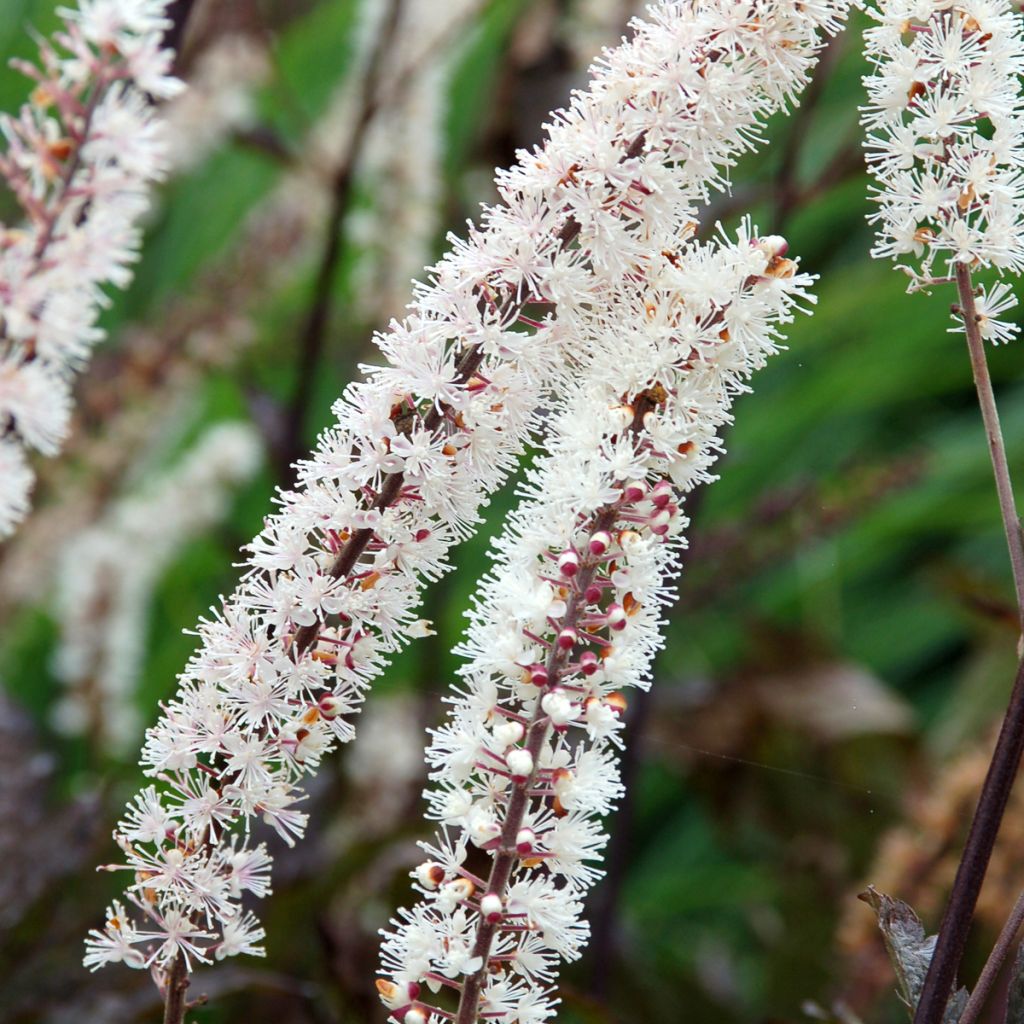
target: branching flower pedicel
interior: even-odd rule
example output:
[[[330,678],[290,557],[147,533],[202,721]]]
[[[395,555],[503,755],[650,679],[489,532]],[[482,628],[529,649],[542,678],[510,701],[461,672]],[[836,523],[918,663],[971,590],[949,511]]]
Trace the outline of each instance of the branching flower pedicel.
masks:
[[[620,289],[594,336],[592,362],[571,388],[549,439],[549,453],[530,474],[524,497],[497,546],[497,567],[482,583],[463,653],[467,660],[448,723],[436,731],[427,755],[435,786],[428,791],[429,815],[444,826],[414,877],[425,900],[394,923],[384,942],[381,995],[399,1024],[433,1024],[451,1016],[454,1002],[458,1024],[485,1020],[533,1024],[553,1015],[552,985],[559,961],[576,959],[589,931],[580,917],[583,896],[601,873],[596,865],[606,839],[599,822],[621,792],[616,759],[625,689],[646,686],[681,548],[681,495],[705,481],[722,445],[716,431],[728,420],[733,395],[776,348],[777,329],[807,295],[808,277],[796,274],[781,238],[752,239],[746,231],[734,242],[687,246],[652,257],[641,282]]]
[[[10,535],[28,510],[34,476],[25,459],[24,447],[55,455],[67,432],[71,408],[70,382],[102,335],[95,322],[105,300],[103,286],[125,287],[131,277],[129,265],[137,256],[140,233],[135,224],[148,207],[148,187],[164,173],[164,153],[152,100],[175,95],[181,84],[169,75],[173,53],[160,47],[166,0],[82,0],[77,10],[63,9],[64,29],[50,42],[40,42],[40,67],[20,62],[16,65],[38,84],[17,116],[0,116],[6,152],[0,153],[0,171],[28,220],[23,228],[0,226],[0,539]]]
[[[92,967],[116,960],[158,968],[258,950],[259,926],[239,908],[243,893],[267,893],[269,857],[230,832],[233,826],[260,816],[290,843],[305,830],[300,783],[332,746],[353,736],[352,716],[389,653],[427,628],[415,618],[421,583],[443,573],[449,548],[472,530],[484,497],[503,479],[521,449],[541,394],[600,345],[629,281],[691,223],[695,207],[724,176],[736,154],[752,145],[760,119],[783,106],[805,80],[820,43],[816,30],[835,27],[846,3],[713,1],[661,5],[628,43],[603,55],[590,88],[556,116],[544,148],[522,154],[517,168],[498,177],[505,206],[485,211],[483,228],[458,241],[419,289],[407,318],[378,339],[388,365],[367,370],[367,381],[350,386],[336,406],[338,424],[322,436],[313,457],[301,466],[299,489],[281,496],[282,507],[252,544],[242,585],[200,629],[201,642],[160,722],[149,732],[142,764],[163,785],[138,795],[115,833],[132,876],[128,897],[152,923],[141,929],[113,907],[105,931],[92,933],[85,962]]]
[[[871,254],[881,258],[910,259],[904,267],[917,288],[955,279],[955,265],[991,267],[1019,274],[1024,267],[1024,118],[1020,76],[1024,71],[1024,21],[1007,0],[886,0],[872,14],[880,24],[867,31],[867,52],[876,70],[864,79],[870,101],[864,112],[869,166],[879,182],[875,197],[880,209],[871,219],[877,223],[879,239]],[[1007,340],[1017,329],[998,317],[1015,303],[1005,285],[998,284],[978,296],[983,336],[996,341]]]

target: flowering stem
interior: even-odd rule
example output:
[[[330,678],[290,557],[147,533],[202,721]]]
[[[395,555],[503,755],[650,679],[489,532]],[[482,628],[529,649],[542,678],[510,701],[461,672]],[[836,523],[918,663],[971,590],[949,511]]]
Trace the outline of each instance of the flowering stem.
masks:
[[[353,569],[356,563],[374,536],[374,531],[368,527],[355,532],[342,548],[330,569],[330,575],[335,579],[346,577]],[[400,471],[388,475],[372,507],[379,511],[385,509],[397,499],[404,481],[404,473]],[[459,382],[465,382],[471,377],[482,361],[484,353],[479,345],[468,347],[459,364],[456,377]],[[295,656],[302,656],[316,641],[323,623],[317,621],[296,631],[294,641]],[[431,432],[437,429],[444,417],[444,409],[434,406],[424,420],[424,429]]]
[[[515,863],[519,855],[516,849],[516,837],[521,828],[529,802],[529,795],[536,782],[540,753],[548,733],[550,723],[539,698],[526,735],[525,749],[529,752],[534,767],[529,777],[515,786],[509,800],[500,838],[500,842],[487,882],[486,893],[504,894]],[[481,990],[488,972],[489,952],[501,921],[490,921],[481,916],[472,954],[472,958],[481,957],[481,967],[465,979],[455,1024],[474,1024],[478,1019],[478,1007]],[[589,585],[600,560],[593,555],[581,561],[577,587],[567,603],[563,628],[575,629],[580,612],[581,598]],[[571,652],[556,644],[549,653],[546,666],[550,688],[556,685]],[[600,511],[593,521],[592,535],[611,528],[615,521],[615,510],[606,507]]]
[[[492,866],[485,892],[503,897],[518,855],[516,838],[522,826],[539,770],[540,753],[549,732],[550,722],[538,695],[535,709],[525,737],[525,748],[530,755],[533,767],[529,777],[515,785],[507,807],[498,847]],[[474,1024],[478,1019],[478,1004],[484,981],[488,973],[490,948],[501,923],[481,916],[471,956],[481,958],[481,966],[465,979],[454,1024]],[[562,625],[563,629],[575,630],[582,610],[586,604],[584,596],[601,561],[601,555],[588,554],[581,560],[574,590],[567,602]],[[554,689],[571,658],[571,650],[556,644],[552,646],[545,665],[549,688]],[[593,535],[614,528],[618,510],[616,506],[604,506],[594,515],[589,533]],[[634,403],[635,412],[631,432],[638,432],[651,405],[646,398],[640,397]]]
[[[940,1024],[962,956],[976,903],[1024,749],[1024,662],[1019,667],[1007,709],[957,872],[914,1018],[914,1024]],[[979,327],[969,266],[961,261],[956,264],[957,286],[976,388],[982,413],[1013,570],[1019,614],[1024,607],[1024,546],[1014,501],[1003,439]]]
[[[989,451],[993,468],[1003,523],[1010,555],[1019,614],[1024,625],[1024,543],[1022,539],[1020,519],[1016,509],[1004,443],[985,353],[984,342],[979,328],[970,269],[966,263],[959,261],[956,265],[956,279],[960,304],[960,314],[963,319],[975,385],[985,427]]]
[[[189,986],[188,967],[180,951],[173,961],[166,975],[165,1002],[163,1024],[183,1024],[187,1006],[186,994]]]
[[[983,1009],[986,1000],[1011,948],[1022,923],[1024,923],[1024,891],[1018,897],[1010,914],[990,954],[960,1018],[958,1024],[974,1024]]]

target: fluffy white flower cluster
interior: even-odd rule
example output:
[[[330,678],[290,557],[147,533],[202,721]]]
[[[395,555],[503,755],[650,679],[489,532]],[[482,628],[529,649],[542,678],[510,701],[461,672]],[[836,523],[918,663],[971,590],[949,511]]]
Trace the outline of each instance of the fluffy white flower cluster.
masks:
[[[879,239],[871,254],[880,258],[909,259],[911,264],[903,267],[918,288],[933,282],[937,259],[940,273],[952,275],[956,263],[1020,272],[1024,267],[1024,110],[1020,76],[1024,73],[1024,20],[1007,0],[883,0],[872,14],[878,23],[866,32],[866,51],[875,68],[864,80],[870,100],[863,113],[869,166],[879,183],[874,197],[880,209],[870,218],[877,223]],[[1016,303],[1005,284],[997,284],[978,298],[983,334],[995,341],[1007,340],[1017,328],[997,318]]]
[[[137,742],[141,729],[135,686],[144,655],[147,618],[154,586],[166,567],[188,541],[223,518],[233,488],[252,478],[262,461],[262,446],[256,430],[246,423],[221,423],[208,430],[180,462],[140,490],[114,503],[100,522],[73,536],[63,549],[56,575],[58,586],[56,606],[60,635],[54,654],[54,672],[69,690],[53,709],[57,728],[70,735],[89,734],[90,741],[121,757]]]
[[[289,842],[304,831],[301,782],[334,744],[352,737],[351,717],[389,653],[427,628],[414,617],[422,583],[445,571],[447,550],[477,523],[479,505],[504,477],[523,446],[540,396],[602,338],[629,332],[635,306],[617,304],[631,278],[683,235],[709,189],[724,182],[732,160],[756,138],[759,120],[783,105],[802,85],[820,44],[816,29],[835,27],[845,2],[701,0],[663,4],[635,26],[634,39],[600,59],[589,92],[577,94],[550,126],[548,142],[497,179],[505,205],[485,211],[483,229],[472,229],[418,289],[408,317],[377,340],[387,362],[347,389],[335,408],[339,420],[300,469],[298,490],[281,495],[281,507],[252,544],[242,585],[200,629],[201,645],[181,677],[179,691],[147,738],[142,764],[163,786],[139,795],[115,833],[133,878],[127,896],[154,925],[140,930],[115,906],[104,931],[91,934],[86,961],[91,967],[115,960],[166,967],[180,954],[188,962],[255,949],[258,926],[240,910],[240,895],[267,891],[264,855],[228,835],[232,826],[259,816]],[[702,280],[712,295],[720,284],[710,275]]]
[[[595,865],[606,839],[599,823],[622,791],[615,757],[628,687],[646,687],[677,562],[681,494],[706,481],[722,446],[717,431],[727,419],[733,397],[776,348],[778,325],[789,321],[808,284],[776,237],[757,240],[745,232],[738,239],[662,252],[647,261],[643,277],[619,289],[593,338],[592,362],[568,393],[549,440],[548,453],[530,474],[522,503],[497,544],[497,567],[482,583],[462,653],[468,660],[447,724],[435,731],[427,756],[433,772],[428,814],[444,826],[414,877],[424,902],[402,913],[383,945],[382,997],[400,1024],[446,1020],[449,1008],[432,1004],[423,988],[459,999],[457,1021],[541,1022],[553,1015],[552,984],[560,959],[576,959],[589,931],[580,917],[585,892],[601,874]]]
[[[166,0],[82,0],[77,10],[63,9],[64,29],[50,42],[41,42],[39,67],[19,62],[17,66],[38,83],[17,116],[0,116],[6,151],[0,154],[0,171],[28,218],[23,228],[0,226],[0,539],[10,534],[27,512],[34,475],[25,458],[26,447],[53,456],[67,434],[71,408],[70,381],[102,334],[96,323],[106,286],[126,287],[139,244],[138,219],[148,206],[148,186],[163,174],[164,152],[151,99],[172,96],[181,86],[168,72],[174,54],[160,47]]]

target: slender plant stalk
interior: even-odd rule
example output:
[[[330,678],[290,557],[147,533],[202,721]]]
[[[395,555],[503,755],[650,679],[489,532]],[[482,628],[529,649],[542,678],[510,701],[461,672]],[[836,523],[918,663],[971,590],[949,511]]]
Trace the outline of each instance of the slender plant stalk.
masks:
[[[936,945],[914,1017],[914,1024],[941,1024],[947,1003],[959,967],[977,900],[1024,748],[1024,663],[1018,669],[1007,708],[936,941]],[[974,379],[987,437],[1013,573],[1019,613],[1024,613],[1024,545],[1014,500],[1007,459],[978,320],[969,266],[962,262],[956,264],[956,280],[960,302],[958,311],[963,319]]]
[[[175,959],[165,981],[165,1002],[163,1024],[183,1024],[188,1006],[186,996],[189,983],[188,969],[183,956],[179,953]]]
[[[1019,612],[1024,625],[1024,542],[1022,538],[1020,520],[1015,504],[1006,453],[986,358],[984,342],[979,329],[971,273],[967,264],[961,262],[956,264],[956,280],[959,297],[959,310],[963,319],[974,380],[986,432],[987,440],[1011,562]]]
[[[935,949],[914,1018],[914,1024],[940,1024],[961,958],[979,892],[985,876],[996,837],[1024,750],[1024,664],[1018,668],[1008,707],[985,780],[937,939]]]
[[[960,1018],[958,1024],[974,1024],[983,1009],[989,994],[1012,947],[1022,923],[1024,923],[1024,891],[1018,897],[1010,914],[990,954]]]

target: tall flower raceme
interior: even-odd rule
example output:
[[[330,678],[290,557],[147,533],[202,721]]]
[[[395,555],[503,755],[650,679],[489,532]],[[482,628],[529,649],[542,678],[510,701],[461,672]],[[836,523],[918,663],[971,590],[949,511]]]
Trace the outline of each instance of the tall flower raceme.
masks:
[[[391,653],[427,627],[415,617],[421,584],[445,571],[447,551],[476,524],[480,504],[516,461],[540,397],[587,348],[594,329],[616,316],[611,305],[637,271],[682,234],[710,189],[724,182],[735,155],[751,146],[762,118],[786,104],[804,82],[820,43],[816,30],[836,28],[846,4],[716,1],[663,4],[635,26],[635,37],[597,63],[591,87],[555,117],[546,143],[497,180],[506,205],[485,211],[484,223],[437,265],[414,299],[409,316],[377,340],[387,362],[347,389],[335,408],[338,419],[301,469],[299,489],[281,495],[281,507],[250,547],[243,582],[199,630],[200,644],[143,750],[143,766],[157,782],[135,797],[115,834],[130,874],[127,898],[142,916],[128,917],[121,902],[111,907],[106,928],[90,936],[85,963],[94,968],[113,960],[168,971],[172,989],[184,965],[259,949],[263,929],[240,907],[243,894],[269,891],[269,855],[248,839],[250,819],[260,816],[290,843],[305,830],[301,782],[334,744],[348,740],[365,690]]]
[[[616,756],[628,688],[646,686],[681,548],[682,495],[712,478],[708,470],[722,449],[718,431],[728,419],[732,398],[777,347],[779,327],[807,295],[808,277],[797,273],[781,238],[752,238],[746,228],[736,241],[685,245],[647,260],[640,280],[618,290],[593,336],[592,361],[566,395],[543,457],[530,473],[521,504],[497,545],[496,567],[481,585],[462,652],[467,659],[447,723],[435,731],[427,756],[432,772],[428,815],[443,826],[413,877],[423,902],[401,914],[383,945],[382,997],[398,1024],[433,1024],[454,1015],[459,1024],[481,1020],[533,1024],[553,1016],[553,985],[559,961],[576,959],[589,934],[581,915],[583,897],[601,873],[597,865],[606,838],[599,823],[621,792]]]
[[[139,245],[138,219],[148,209],[148,187],[164,173],[164,150],[151,100],[177,94],[181,84],[169,74],[173,53],[161,47],[167,0],[82,0],[76,9],[61,9],[65,27],[50,41],[40,42],[40,66],[19,62],[16,66],[37,83],[30,98],[17,115],[0,118],[6,150],[0,154],[0,172],[22,208],[27,222],[21,227],[0,226],[0,538],[10,535],[27,512],[34,475],[25,458],[25,448],[54,456],[67,433],[71,411],[71,381],[102,334],[95,321],[106,301],[105,286],[126,287]]]
[[[872,14],[878,23],[866,32],[866,51],[876,70],[864,79],[870,101],[863,114],[869,167],[879,183],[874,197],[880,209],[872,216],[879,235],[872,255],[909,261],[901,268],[912,278],[912,288],[955,280],[956,265],[988,267],[1019,274],[1024,267],[1024,105],[1020,77],[1024,72],[1024,18],[1005,0],[884,0]],[[1001,282],[981,290],[976,302],[982,335],[994,341],[1007,341],[1018,328],[998,318],[1017,303],[1008,287]]]

